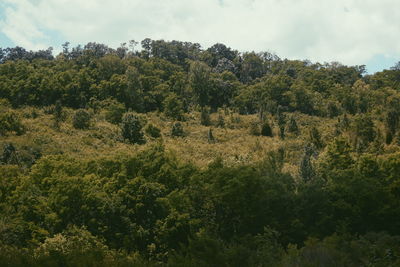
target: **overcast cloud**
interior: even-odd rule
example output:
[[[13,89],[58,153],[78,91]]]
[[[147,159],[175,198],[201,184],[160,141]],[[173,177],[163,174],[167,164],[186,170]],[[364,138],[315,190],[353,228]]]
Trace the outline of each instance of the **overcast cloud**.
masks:
[[[1,8],[0,27],[1,33],[15,44],[31,49],[45,48],[51,45],[59,48],[64,41],[69,41],[74,44],[84,44],[90,41],[100,42],[116,47],[121,43],[133,39],[140,41],[145,38],[199,42],[204,47],[220,42],[241,51],[272,51],[283,57],[294,59],[308,59],[321,62],[338,61],[347,64],[366,64],[373,60],[400,61],[400,0],[200,0],[196,1],[184,0],[29,0],[2,0]]]

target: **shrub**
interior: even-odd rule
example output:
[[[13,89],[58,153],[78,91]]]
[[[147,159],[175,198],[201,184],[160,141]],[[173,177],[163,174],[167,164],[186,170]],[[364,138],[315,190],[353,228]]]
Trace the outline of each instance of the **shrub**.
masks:
[[[320,149],[324,147],[324,144],[322,140],[321,141],[321,137],[320,133],[316,127],[312,127],[310,130],[310,141],[316,148]]]
[[[261,131],[261,135],[263,136],[267,136],[271,137],[273,136],[272,129],[268,122],[266,121],[262,124]]]
[[[294,117],[292,115],[291,117],[288,124],[288,132],[293,133],[296,135],[300,134],[299,133],[299,129],[296,121]]]
[[[208,107],[203,107],[201,110],[201,115],[200,119],[201,124],[205,126],[209,126],[211,123],[210,115],[210,111]]]
[[[184,132],[182,124],[179,122],[175,122],[172,126],[171,131],[171,135],[177,137],[182,137],[184,136]]]
[[[125,107],[124,104],[112,99],[109,99],[105,101],[104,100],[102,104],[105,105],[105,119],[109,122],[115,124],[121,123],[122,117],[125,111]]]
[[[0,114],[0,135],[5,135],[9,132],[14,132],[18,135],[22,135],[25,131],[25,129],[21,122],[19,118],[14,112],[8,111],[7,112],[1,113]]]
[[[150,136],[154,138],[158,138],[161,137],[161,130],[152,124],[148,124],[145,129],[145,133]]]
[[[141,144],[145,143],[144,134],[143,136],[142,127],[142,123],[138,115],[132,112],[128,112],[123,115],[121,125],[122,135],[124,139],[133,144],[138,143],[136,144]]]
[[[89,128],[91,119],[91,115],[85,110],[84,109],[80,109],[76,111],[73,117],[73,127],[77,129],[85,129]]]

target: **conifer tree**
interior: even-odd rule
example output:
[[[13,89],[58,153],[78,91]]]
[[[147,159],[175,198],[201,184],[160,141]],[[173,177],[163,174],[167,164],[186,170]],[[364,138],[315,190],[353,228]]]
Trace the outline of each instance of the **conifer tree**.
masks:
[[[292,133],[296,135],[299,135],[299,129],[296,121],[294,117],[295,116],[291,116],[289,121],[288,128],[288,132]]]
[[[272,129],[269,123],[265,120],[261,127],[261,135],[264,136],[272,137],[273,136]]]
[[[302,159],[300,163],[299,173],[304,182],[307,182],[311,180],[315,177],[315,171],[311,160],[312,156],[314,153],[313,147],[311,144],[307,144],[304,149],[304,153]]]

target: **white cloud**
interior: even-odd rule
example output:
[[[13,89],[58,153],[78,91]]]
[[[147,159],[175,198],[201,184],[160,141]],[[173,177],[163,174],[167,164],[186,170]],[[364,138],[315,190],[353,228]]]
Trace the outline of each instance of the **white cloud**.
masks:
[[[109,0],[5,0],[9,5],[0,24],[1,31],[16,44],[33,49],[47,45],[60,45],[51,42],[52,36],[45,36],[48,30],[62,34],[66,41],[83,44],[90,41],[102,42],[114,46],[131,39],[140,40],[147,38],[199,42],[204,46],[209,46],[217,42],[222,42],[233,48],[243,51],[253,50],[258,51],[266,50],[273,51],[284,57],[302,59],[310,59],[314,61],[338,61],[348,64],[363,64],[377,54],[400,57],[400,44],[397,39],[400,32],[400,1],[394,0],[234,0]]]

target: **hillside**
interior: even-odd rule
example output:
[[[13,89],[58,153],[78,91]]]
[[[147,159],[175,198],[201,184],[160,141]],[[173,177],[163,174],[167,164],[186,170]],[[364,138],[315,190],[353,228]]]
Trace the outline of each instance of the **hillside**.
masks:
[[[28,51],[20,47],[0,49],[0,222],[0,265],[11,266],[239,266],[397,266],[400,262],[400,66],[371,75],[365,73],[364,66],[346,66],[336,62],[323,64],[284,59],[270,53],[239,52],[219,43],[205,50],[195,43],[144,39],[141,51],[125,44],[115,50],[97,42],[71,48],[66,42],[63,52],[54,57],[50,50]]]

